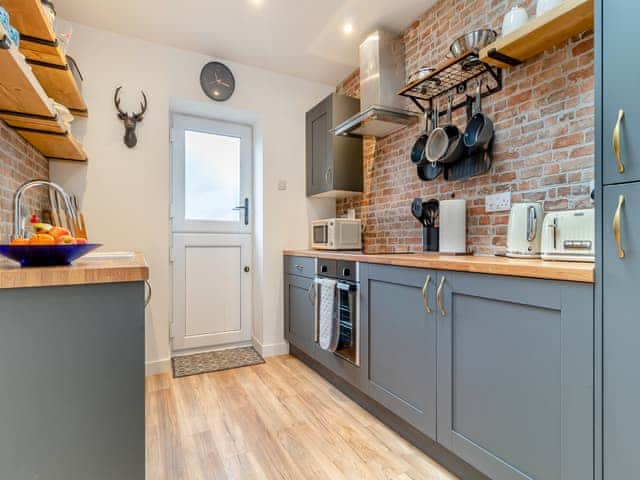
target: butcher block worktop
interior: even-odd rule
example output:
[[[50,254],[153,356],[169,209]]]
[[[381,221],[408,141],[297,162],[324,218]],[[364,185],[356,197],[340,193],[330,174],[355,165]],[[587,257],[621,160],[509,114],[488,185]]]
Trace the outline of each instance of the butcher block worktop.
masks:
[[[7,261],[0,262],[0,289],[35,287],[60,286],[146,281],[149,277],[149,268],[143,255],[137,253],[131,258],[82,258],[74,262],[72,266],[50,267],[40,267],[22,268],[15,263]]]
[[[550,261],[545,261],[537,259],[515,259],[495,256],[449,255],[420,253],[414,254],[369,254],[358,252],[342,252],[311,250],[285,250],[284,255],[311,257],[339,260],[354,261],[366,263],[467,272],[568,281],[588,283],[594,283],[594,276],[595,268],[593,263]]]

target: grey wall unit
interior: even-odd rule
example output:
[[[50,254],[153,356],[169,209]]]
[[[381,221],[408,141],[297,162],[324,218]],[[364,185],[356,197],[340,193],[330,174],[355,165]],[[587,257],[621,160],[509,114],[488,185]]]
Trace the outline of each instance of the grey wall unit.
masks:
[[[640,365],[640,315],[637,305],[640,289],[640,191],[640,183],[604,187],[603,210],[604,216],[602,266],[602,282],[604,295],[602,301],[604,315],[603,331],[604,421],[603,460],[605,480],[636,478],[640,475],[640,456],[637,449],[640,426],[640,376],[638,372]],[[618,256],[617,244],[613,237],[612,222],[621,194],[625,199],[621,212],[621,244],[625,255],[624,259]]]
[[[360,103],[358,99],[337,94],[331,94],[306,114],[306,188],[307,196],[319,195],[328,196],[335,196],[337,192],[349,192],[358,193],[363,191],[363,170],[362,139],[346,137],[336,137],[330,130],[358,112],[360,108]]]
[[[18,480],[46,479],[52,480],[86,479],[99,480],[145,480],[144,303],[144,283],[136,282],[113,284],[0,290],[0,478]]]
[[[435,296],[436,271],[423,270],[377,265],[368,265],[367,302],[362,306],[368,317],[368,337],[363,344],[363,348],[367,349],[368,365],[366,372],[366,390],[374,399],[430,437],[436,439],[436,393],[437,377],[436,356],[437,348]],[[422,290],[428,278],[432,281],[426,293],[432,313],[427,312],[422,295]]]
[[[604,9],[601,19],[602,38],[601,75],[601,89],[604,101],[602,105],[602,123],[604,135],[602,145],[602,168],[604,185],[640,180],[640,144],[637,140],[637,133],[640,129],[640,103],[634,95],[629,95],[630,89],[637,87],[637,80],[640,76],[640,62],[628,60],[637,56],[637,47],[631,39],[636,38],[638,30],[638,19],[640,15],[640,2],[625,0],[607,0],[603,3]],[[624,118],[621,123],[620,140],[621,160],[625,167],[624,173],[618,173],[612,142],[612,137],[620,109],[624,110]]]
[[[516,480],[535,479],[574,480],[593,479],[593,361],[593,285],[442,271],[438,283],[444,279],[442,294],[443,310],[439,309],[438,344],[438,442],[494,480]]]

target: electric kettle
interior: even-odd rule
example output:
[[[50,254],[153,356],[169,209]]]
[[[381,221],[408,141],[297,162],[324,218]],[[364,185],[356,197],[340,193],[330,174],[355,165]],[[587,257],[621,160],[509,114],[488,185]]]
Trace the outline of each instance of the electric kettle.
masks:
[[[511,209],[508,227],[507,238],[507,256],[515,258],[539,258],[541,255],[541,238],[543,219],[543,208],[541,203],[537,202],[525,202],[513,204]]]

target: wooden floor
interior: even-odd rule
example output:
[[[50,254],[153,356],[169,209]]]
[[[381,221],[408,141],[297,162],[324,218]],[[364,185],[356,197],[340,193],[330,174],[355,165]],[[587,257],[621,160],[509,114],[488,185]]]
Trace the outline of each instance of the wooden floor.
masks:
[[[452,480],[456,478],[381,423],[302,363],[291,356],[269,357],[267,364],[173,380],[168,374],[147,378],[147,476],[148,480],[215,479],[347,479]]]

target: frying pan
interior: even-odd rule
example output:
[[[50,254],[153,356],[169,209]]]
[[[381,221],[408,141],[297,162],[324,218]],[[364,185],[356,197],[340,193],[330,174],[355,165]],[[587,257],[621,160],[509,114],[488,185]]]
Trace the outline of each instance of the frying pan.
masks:
[[[453,96],[448,96],[447,123],[445,126],[437,128],[432,132],[427,142],[425,155],[430,162],[439,162],[443,164],[449,164],[454,163],[459,160],[464,152],[464,146],[461,133],[457,126],[452,123],[452,110]]]
[[[423,207],[423,202],[422,198],[414,198],[411,205],[411,210],[414,217],[424,226],[426,226],[426,215],[427,213]]]
[[[430,126],[429,117],[430,113],[428,110],[424,115],[425,127],[425,131],[415,142],[411,152],[411,159],[413,163],[419,166],[426,164],[425,153],[425,147],[427,143],[430,133]]]
[[[476,103],[476,112],[468,123],[463,137],[464,145],[468,150],[468,153],[472,154],[482,152],[487,150],[494,135],[494,129],[492,120],[482,112],[481,97],[482,80],[477,80]]]

